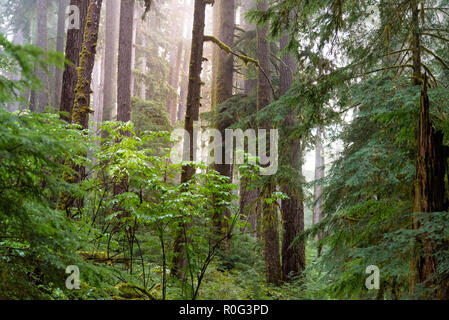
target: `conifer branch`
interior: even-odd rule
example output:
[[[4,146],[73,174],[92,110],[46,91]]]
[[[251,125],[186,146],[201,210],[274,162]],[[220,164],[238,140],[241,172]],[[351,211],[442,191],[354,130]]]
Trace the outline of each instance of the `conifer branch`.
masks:
[[[421,35],[424,35],[433,37],[441,40],[447,42],[449,42],[449,39],[439,35],[431,33],[423,32],[421,32]]]
[[[443,58],[437,55],[436,53],[424,46],[421,46],[423,50],[429,53],[430,54],[443,65],[445,69],[449,70],[449,65],[445,62]]]

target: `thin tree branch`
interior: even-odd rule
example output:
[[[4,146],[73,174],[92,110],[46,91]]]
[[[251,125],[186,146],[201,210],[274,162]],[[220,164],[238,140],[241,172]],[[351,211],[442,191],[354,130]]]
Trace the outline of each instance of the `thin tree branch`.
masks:
[[[369,71],[363,74],[364,75],[366,75],[377,72],[389,70],[403,68],[413,68],[413,65],[409,64],[404,64],[400,65],[396,65],[383,68],[381,68]]]
[[[242,54],[235,52],[228,46],[222,42],[217,38],[213,36],[204,35],[204,41],[207,42],[212,42],[214,43],[222,50],[237,57],[244,62],[245,66],[249,63],[253,63],[255,66],[261,70],[268,82],[272,90],[273,96],[275,96],[275,90],[272,84],[270,79],[263,68],[260,65],[258,60],[252,58]]]
[[[421,32],[421,35],[425,35],[433,37],[439,39],[443,41],[449,42],[449,39],[442,36],[431,33],[423,32]]]
[[[437,55],[436,53],[429,49],[424,46],[421,46],[423,50],[429,53],[433,56],[448,70],[449,70],[449,65],[445,62],[443,58]]]

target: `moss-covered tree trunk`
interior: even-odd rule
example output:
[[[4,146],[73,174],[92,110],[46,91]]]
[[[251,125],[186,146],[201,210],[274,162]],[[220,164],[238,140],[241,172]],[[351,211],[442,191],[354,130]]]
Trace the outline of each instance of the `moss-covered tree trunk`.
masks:
[[[93,112],[90,106],[90,102],[92,75],[95,59],[101,10],[102,0],[90,0],[87,11],[86,22],[84,29],[84,34],[81,49],[79,66],[77,70],[77,81],[75,89],[75,94],[74,98],[73,111],[71,118],[72,123],[80,125],[84,129],[88,129],[89,114]],[[58,205],[59,208],[67,212],[67,216],[72,217],[71,208],[75,206],[82,207],[82,200],[76,199],[69,195],[65,194]],[[73,169],[77,172],[77,176],[72,176],[67,179],[69,183],[80,183],[85,177],[85,167],[72,164]]]
[[[300,183],[302,173],[301,158],[301,140],[299,137],[294,139],[289,138],[290,134],[296,123],[295,116],[295,110],[292,110],[287,116],[284,122],[283,129],[287,136],[283,138],[283,152],[281,165],[284,170],[289,170],[291,174],[287,174],[284,182],[282,180],[281,191],[289,197],[288,199],[283,199],[281,203],[281,211],[283,223],[282,252],[282,277],[283,281],[288,281],[292,279],[291,276],[298,276],[305,268],[305,245],[304,241],[297,241],[292,245],[298,236],[304,229],[304,215],[303,194],[302,187]],[[296,69],[296,64],[291,54],[285,53],[280,64],[280,95],[285,95],[293,83],[293,74]],[[285,34],[281,39],[280,44],[281,50],[286,49],[288,38]]]
[[[269,204],[264,201],[262,205],[262,218],[264,242],[264,250],[267,282],[275,285],[279,285],[281,281],[281,267],[278,225],[279,223],[276,208],[274,204]],[[269,24],[257,27],[257,46],[260,68],[258,73],[257,94],[257,109],[260,111],[271,103],[272,99],[272,93],[270,83],[266,76],[270,77],[270,46],[267,37]],[[272,178],[264,187],[263,193],[265,197],[271,197],[271,194],[276,191],[276,187]],[[257,9],[260,11],[265,11],[269,8],[267,0],[257,2]],[[266,120],[262,127],[265,129],[270,129],[270,124]]]
[[[80,61],[80,55],[83,42],[84,30],[88,8],[90,2],[85,0],[71,0],[70,5],[75,6],[79,8],[79,17],[80,27],[79,29],[73,28],[68,30],[66,44],[65,58],[73,63],[70,65],[66,64],[63,74],[63,81],[61,93],[61,98],[60,111],[67,113],[61,117],[68,122],[72,122],[72,114],[75,98],[75,89],[78,77],[77,69]]]
[[[189,133],[190,138],[184,142],[190,145],[189,159],[183,159],[191,162],[194,158],[194,153],[197,148],[193,133],[194,123],[199,120],[199,114],[202,80],[201,82],[202,61],[203,63],[205,16],[206,3],[210,3],[210,1],[200,0],[195,0],[194,9],[194,15],[192,35],[192,43],[190,60],[187,105],[185,120],[185,125],[184,129]],[[185,237],[184,229],[189,226],[181,224],[180,229],[176,232],[173,250],[174,254],[171,272],[171,276],[181,276],[186,263],[184,255],[184,243],[188,241]],[[182,171],[181,178],[181,183],[185,183],[191,180],[195,172],[195,168],[191,166],[185,166]]]
[[[94,66],[100,19],[102,0],[90,0],[88,9],[86,22],[84,30],[84,35],[80,58],[80,64],[78,69],[77,82],[75,90],[75,98],[72,117],[72,123],[81,125],[86,130],[88,127],[89,114],[93,112],[90,106],[90,96],[92,92],[91,86],[92,78],[92,74]]]

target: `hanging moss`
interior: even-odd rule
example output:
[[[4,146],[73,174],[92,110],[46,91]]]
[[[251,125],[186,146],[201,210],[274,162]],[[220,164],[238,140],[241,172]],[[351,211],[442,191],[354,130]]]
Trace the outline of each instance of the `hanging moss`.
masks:
[[[234,52],[229,46],[225,44],[216,37],[214,36],[205,35],[204,37],[204,41],[207,42],[212,42],[216,44],[219,48],[227,53],[227,54],[231,54],[239,58],[246,66],[250,63],[255,64],[258,68],[259,66],[259,61],[253,58]]]
[[[94,2],[90,2],[87,13],[87,19],[84,34],[84,38],[82,48],[80,55],[80,64],[77,70],[78,79],[75,89],[75,98],[72,117],[72,123],[78,124],[86,127],[87,125],[86,120],[90,114],[94,112],[89,105],[89,97],[92,92],[90,88],[90,77],[86,77],[85,73],[85,69],[88,63],[87,59],[91,59],[95,57],[98,33],[98,28],[95,27],[92,19]],[[90,44],[90,51],[88,47]]]

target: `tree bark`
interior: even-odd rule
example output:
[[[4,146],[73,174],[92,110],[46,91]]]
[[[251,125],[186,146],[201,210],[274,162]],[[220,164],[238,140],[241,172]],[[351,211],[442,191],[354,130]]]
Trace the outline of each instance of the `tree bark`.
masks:
[[[134,10],[135,0],[122,0],[121,3],[120,21],[119,44],[118,67],[117,98],[117,121],[126,122],[131,121],[131,80],[132,52],[133,40],[132,36],[133,32],[134,16]]]
[[[184,129],[189,133],[189,139],[186,139],[185,143],[190,145],[189,159],[183,159],[189,161],[193,161],[196,148],[196,142],[193,134],[194,122],[199,120],[199,113],[202,83],[201,78],[203,55],[205,20],[205,16],[206,0],[195,0],[194,9],[194,19],[192,33],[192,42],[190,62],[188,91],[187,102],[187,106]],[[185,265],[184,248],[184,244],[187,240],[184,236],[184,232],[181,231],[176,233],[173,250],[175,254],[173,260],[171,274],[178,277],[181,275]],[[195,168],[191,166],[185,166],[182,171],[181,178],[181,183],[185,183],[191,180],[195,172]],[[182,226],[182,230],[188,226]]]
[[[47,0],[37,0],[37,29],[36,46],[41,48],[45,53],[48,49],[47,40],[48,33],[47,22]],[[40,66],[36,68],[36,76],[39,80],[43,88],[34,94],[34,98],[31,105],[31,110],[33,111],[42,112],[48,104],[49,90],[48,84],[49,86],[46,70],[43,70]]]
[[[65,28],[65,12],[67,4],[67,0],[58,0],[58,11],[57,32],[56,51],[62,53],[64,52]],[[54,66],[54,83],[53,88],[54,92],[53,97],[53,106],[60,106],[60,99],[62,84],[63,70],[62,70]]]
[[[77,83],[74,91],[75,93],[73,108],[73,112],[71,118],[73,124],[78,124],[84,129],[88,129],[89,114],[93,112],[90,106],[90,102],[92,75],[95,59],[101,10],[102,0],[91,0],[88,2],[87,15],[85,21],[84,34],[80,56],[80,63],[77,72]],[[82,207],[83,200],[74,198],[66,193],[58,205],[59,209],[67,212],[67,216],[71,218],[71,208],[75,205]],[[69,183],[80,183],[85,177],[85,167],[76,165],[72,161],[71,166],[78,174],[67,179]]]
[[[23,45],[24,43],[24,30],[22,26],[19,26],[16,30],[14,36],[14,44],[17,45]],[[20,103],[16,101],[15,101],[10,104],[9,109],[10,112],[14,112],[18,110],[20,107]],[[21,73],[20,71],[12,74],[11,79],[14,81],[20,81],[21,79]],[[20,94],[19,92],[16,93]]]
[[[104,54],[104,48],[100,48],[100,49],[97,55],[101,54],[101,58],[95,60],[95,63],[93,71],[93,76],[92,85],[94,89],[93,96],[93,104],[92,102],[94,112],[93,119],[94,123],[93,130],[96,132],[98,128],[98,123],[102,121],[102,115],[103,111],[102,108],[103,86],[103,64],[104,59],[102,58]]]
[[[119,10],[120,8],[118,0],[107,0],[106,5],[105,32],[105,49],[103,57],[104,61],[104,72],[103,70],[104,77],[103,100],[103,112],[102,121],[111,121],[113,116],[116,81],[116,70],[117,62],[116,64],[118,41],[118,32],[119,30],[117,22],[119,19]]]
[[[187,100],[188,86],[189,78],[188,80],[189,67],[190,55],[191,51],[190,46],[191,45],[185,46],[184,54],[182,70],[181,82],[180,99],[181,97],[180,106],[178,110],[178,121],[181,121],[185,119],[186,108]]]
[[[216,78],[215,82],[216,88],[213,88],[215,93],[215,104],[219,105],[232,97],[233,93],[234,63],[233,55],[229,54],[221,49],[218,54],[218,61],[216,71]],[[219,40],[229,47],[232,47],[234,42],[235,18],[235,0],[219,1]],[[221,144],[221,158],[223,163],[219,164],[215,164],[214,169],[221,175],[229,178],[229,183],[232,183],[233,174],[231,164],[227,163],[226,158],[230,159],[230,155],[226,154],[225,130],[232,124],[229,121],[223,122],[216,123],[216,128],[220,131],[222,139]],[[221,208],[217,205],[213,219],[214,224],[216,229],[216,233],[219,238],[223,238],[224,234],[229,234],[228,225],[226,221],[230,218],[231,212],[227,209]],[[225,245],[229,249],[229,238]],[[226,112],[224,109],[222,112]]]
[[[281,267],[279,241],[278,224],[279,224],[276,209],[274,204],[268,204],[264,202],[262,207],[265,261],[267,282],[275,285],[279,285],[281,281]],[[257,95],[257,109],[260,111],[271,103],[272,97],[271,86],[266,76],[270,77],[270,46],[267,40],[267,35],[269,26],[257,26],[257,48],[260,67],[265,71],[265,75],[260,68],[258,72]],[[272,193],[276,191],[274,181],[270,180],[265,187],[264,194],[265,197],[270,197]],[[260,11],[267,11],[268,7],[267,0],[257,2],[257,9]],[[265,129],[270,129],[270,125],[266,122],[261,126]]]
[[[137,34],[138,18],[137,20],[138,12],[138,6],[134,4],[133,23],[132,38],[132,42],[131,67],[131,71],[130,90],[130,94],[132,98],[134,96],[135,84],[135,76],[134,72],[136,61],[136,44]]]
[[[259,217],[259,213],[257,200],[258,196],[258,189],[251,189],[249,180],[245,178],[240,180],[239,205],[239,215],[248,222],[249,232],[253,237],[257,237],[257,225]]]
[[[292,174],[281,186],[281,191],[286,194],[289,198],[281,201],[281,211],[283,223],[282,254],[282,277],[283,281],[289,281],[293,279],[291,276],[298,276],[305,268],[305,242],[298,240],[293,246],[292,244],[304,229],[304,216],[303,193],[302,187],[298,183],[302,173],[301,160],[301,141],[299,138],[295,139],[289,139],[290,134],[287,131],[287,135],[284,139],[286,146],[282,149],[286,156],[284,161],[286,166],[292,169]],[[293,58],[289,53],[285,53],[280,64],[280,95],[286,94],[290,88],[293,82],[293,73],[296,68],[295,62]],[[296,123],[294,111],[293,109],[287,116],[284,122],[284,130],[292,129]],[[280,44],[281,50],[286,49],[288,38],[285,34],[281,39]]]
[[[176,57],[176,51],[175,47],[172,47],[170,53],[169,64],[170,68],[168,78],[168,83],[171,88],[174,89],[174,84],[175,80],[174,77],[175,73]],[[172,116],[175,103],[174,101],[175,99],[175,94],[174,92],[170,92],[170,93],[167,97],[167,112],[170,118],[170,121],[173,125],[173,120]]]
[[[447,169],[447,149],[443,144],[443,133],[434,129],[430,117],[430,102],[427,93],[427,77],[422,75],[420,29],[419,0],[411,0],[412,16],[412,35],[411,46],[413,57],[413,67],[412,84],[422,86],[421,92],[418,133],[418,147],[415,178],[413,188],[413,212],[429,213],[428,221],[430,221],[432,212],[447,211],[447,206],[445,186],[445,177]],[[410,293],[414,294],[415,284],[422,283],[427,287],[432,287],[437,283],[433,277],[437,271],[437,258],[433,256],[435,249],[435,243],[424,234],[417,239],[417,245],[414,250],[414,258],[411,262]],[[440,293],[435,294],[447,299],[448,290],[447,284],[441,284]],[[421,222],[413,220],[413,228],[418,230],[421,226]]]
[[[253,0],[247,0],[243,2],[241,10],[242,10],[242,16],[241,18],[243,29],[247,32],[254,28],[253,27],[251,23],[245,18],[245,14],[252,9],[253,9],[254,5]],[[253,79],[248,79],[246,74],[245,76],[244,83],[244,94],[249,95],[253,94],[256,88],[257,84],[257,80]]]
[[[78,69],[77,84],[75,90],[75,100],[73,108],[72,123],[81,125],[84,129],[88,128],[89,113],[94,113],[90,106],[90,96],[92,92],[91,86],[93,69],[94,67],[98,37],[102,0],[90,0],[88,9],[83,42],[80,57],[80,65]]]
[[[324,178],[324,168],[325,162],[323,153],[324,152],[321,140],[322,138],[322,127],[317,127],[317,133],[315,145],[315,181],[318,181]],[[320,199],[322,194],[322,186],[318,184],[315,184],[314,189],[314,197],[315,205],[313,211],[313,224],[319,223],[322,219],[322,200]]]
[[[175,47],[173,47],[170,56],[170,65],[169,80],[169,84],[174,91],[168,98],[167,105],[167,111],[170,117],[171,123],[173,126],[176,124],[178,104],[177,103],[178,99],[177,99],[179,84],[179,76],[181,64],[183,48],[183,42],[181,38]],[[175,34],[179,33],[176,29]]]
[[[259,214],[258,210],[259,206],[255,203],[258,197],[258,190],[249,188],[247,179],[243,178],[240,182],[239,199],[239,212],[243,218],[244,216],[249,224],[251,236],[257,237],[257,223],[259,218]],[[249,31],[252,26],[249,21],[245,18],[245,14],[250,10],[251,10],[254,4],[252,0],[247,0],[242,3],[241,12],[241,16],[242,26],[245,31]],[[257,80],[248,80],[246,74],[243,83],[244,90],[244,94],[249,95],[255,92]]]
[[[211,108],[214,109],[217,104],[216,98],[217,86],[217,76],[218,62],[220,53],[220,49],[217,46],[213,45],[212,50],[211,73],[211,77],[212,81],[211,86]],[[220,3],[224,1],[217,0],[215,3],[212,10],[213,11],[213,15],[212,35],[218,38],[220,37],[220,21],[221,17],[220,12]]]
[[[177,113],[179,104],[178,101],[178,91],[180,84],[180,73],[182,65],[183,52],[184,48],[184,43],[183,39],[180,39],[178,43],[177,54],[175,72],[175,77],[174,75],[175,83],[176,95],[174,101],[174,106],[171,113],[170,117],[172,120],[172,125],[176,125]]]
[[[142,75],[146,75],[147,71],[147,54],[144,50],[142,56],[142,60],[141,69]],[[140,97],[142,100],[146,100],[146,91],[147,93],[146,81],[144,78],[141,82],[141,88]],[[146,46],[146,39],[143,35],[142,46],[145,50]]]
[[[86,22],[87,10],[89,5],[89,1],[83,0],[71,0],[70,5],[77,6],[80,12],[80,29],[69,29],[67,34],[66,51],[65,55],[66,59],[72,62],[72,65],[66,65],[63,75],[63,79],[61,96],[60,112],[68,113],[60,117],[68,122],[72,122],[72,114],[75,97],[75,89],[77,82],[77,69],[79,65],[81,49],[84,35],[84,29]]]

